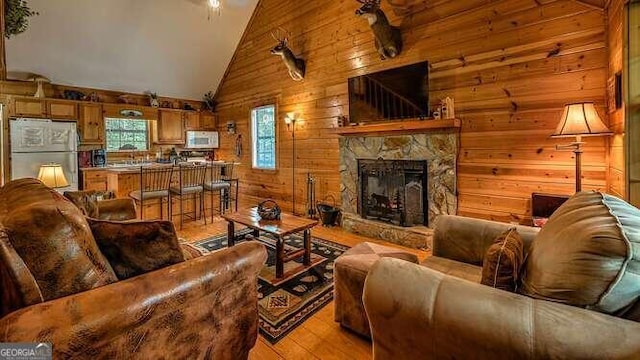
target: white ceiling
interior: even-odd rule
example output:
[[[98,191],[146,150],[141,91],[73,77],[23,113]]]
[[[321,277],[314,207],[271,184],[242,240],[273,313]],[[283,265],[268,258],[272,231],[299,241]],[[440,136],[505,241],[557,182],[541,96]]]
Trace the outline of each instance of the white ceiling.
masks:
[[[8,71],[24,71],[42,74],[58,84],[139,93],[149,90],[156,92],[161,96],[200,100],[207,91],[215,91],[220,81],[256,5],[258,0],[222,0],[221,16],[214,14],[208,21],[208,9],[204,0],[28,0],[29,6],[40,14],[31,18],[29,30],[6,41]]]

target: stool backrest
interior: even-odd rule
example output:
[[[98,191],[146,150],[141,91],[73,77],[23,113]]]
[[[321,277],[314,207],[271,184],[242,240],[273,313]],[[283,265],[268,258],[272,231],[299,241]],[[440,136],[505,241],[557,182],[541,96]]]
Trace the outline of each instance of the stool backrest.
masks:
[[[223,179],[225,180],[229,180],[234,179],[234,163],[232,162],[228,162],[223,165],[224,170],[223,171]]]
[[[179,185],[180,189],[185,188],[198,186],[202,186],[204,183],[206,171],[206,165],[186,164],[179,164]]]
[[[224,179],[222,174],[223,172],[224,164],[215,164],[215,163],[211,165],[211,181],[212,183],[216,183],[223,182]]]
[[[168,190],[170,186],[173,170],[173,166],[161,166],[159,167],[141,167],[140,178],[140,188],[142,192],[148,192],[157,191]]]

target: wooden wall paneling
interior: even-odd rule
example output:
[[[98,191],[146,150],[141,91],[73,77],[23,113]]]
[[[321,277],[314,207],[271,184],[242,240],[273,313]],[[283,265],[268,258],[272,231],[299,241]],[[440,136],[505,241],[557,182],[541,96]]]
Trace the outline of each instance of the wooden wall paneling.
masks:
[[[620,109],[616,109],[609,113],[609,127],[614,134],[609,143],[608,151],[611,161],[608,168],[608,179],[607,190],[617,196],[624,198],[628,198],[628,190],[626,186],[625,155],[624,139],[625,127],[625,111],[624,106]],[[607,17],[607,41],[608,59],[607,78],[610,79],[618,72],[623,71],[623,51],[624,31],[623,26],[624,8],[625,0],[609,0],[606,9]],[[609,102],[612,95],[608,91],[607,96],[607,103]]]
[[[348,115],[347,78],[426,60],[430,62],[430,103],[436,104],[440,97],[453,96],[456,101],[456,114],[462,121],[458,182],[460,214],[509,221],[528,222],[531,192],[571,194],[574,188],[573,153],[556,151],[554,146],[569,141],[549,138],[559,120],[564,103],[575,101],[595,101],[601,110],[605,107],[608,52],[604,11],[591,3],[563,0],[485,0],[424,2],[412,0],[383,2],[382,7],[392,23],[401,26],[404,44],[403,54],[394,59],[381,61],[373,44],[373,37],[367,23],[354,15],[358,2],[333,0],[300,4],[283,0],[261,0],[217,92],[219,131],[229,121],[235,121],[243,140],[243,154],[237,160],[246,165],[239,168],[241,196],[256,202],[263,197],[274,197],[286,210],[291,208],[292,143],[284,125],[278,128],[278,171],[267,175],[251,169],[249,118],[251,104],[266,96],[279,96],[277,122],[282,123],[285,112],[298,111],[306,121],[296,131],[296,210],[302,213],[306,174],[311,173],[318,179],[317,199],[333,194],[339,201],[340,190],[338,137],[335,133],[336,116]],[[607,145],[603,138],[589,138],[585,148],[583,173],[586,189],[607,189]],[[307,74],[302,82],[292,82],[279,58],[268,53],[274,42],[268,34],[279,25],[291,32],[290,41],[293,52],[307,61]],[[218,155],[229,159],[234,156],[235,137],[223,137]]]
[[[5,81],[7,76],[6,61],[6,57],[5,34],[5,19],[4,0],[0,0],[0,81]]]

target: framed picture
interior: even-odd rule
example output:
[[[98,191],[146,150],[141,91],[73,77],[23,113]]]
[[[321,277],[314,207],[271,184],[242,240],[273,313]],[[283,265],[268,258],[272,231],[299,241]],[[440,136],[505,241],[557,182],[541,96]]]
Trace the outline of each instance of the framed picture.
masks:
[[[620,71],[613,76],[608,79],[607,83],[608,105],[608,112],[612,113],[622,108],[622,72]]]

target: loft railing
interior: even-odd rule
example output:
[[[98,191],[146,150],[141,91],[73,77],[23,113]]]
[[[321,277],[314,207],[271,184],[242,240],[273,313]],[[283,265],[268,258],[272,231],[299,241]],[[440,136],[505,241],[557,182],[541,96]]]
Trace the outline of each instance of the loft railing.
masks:
[[[385,119],[392,120],[396,119],[417,118],[425,115],[422,109],[413,102],[383,84],[379,81],[368,76],[359,76],[354,82],[350,82],[352,98],[351,101],[352,106],[358,106],[356,103],[364,104],[369,107],[370,116],[380,119]]]

